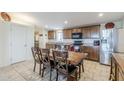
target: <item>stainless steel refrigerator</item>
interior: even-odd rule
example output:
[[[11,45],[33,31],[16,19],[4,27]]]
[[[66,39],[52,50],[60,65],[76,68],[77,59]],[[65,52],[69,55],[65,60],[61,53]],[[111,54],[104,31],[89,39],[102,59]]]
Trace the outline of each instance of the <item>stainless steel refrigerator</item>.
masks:
[[[101,38],[100,51],[100,62],[101,64],[110,65],[110,64],[111,58],[110,60],[111,56],[111,55],[114,51],[114,35],[115,29],[104,29],[106,30],[101,30]]]

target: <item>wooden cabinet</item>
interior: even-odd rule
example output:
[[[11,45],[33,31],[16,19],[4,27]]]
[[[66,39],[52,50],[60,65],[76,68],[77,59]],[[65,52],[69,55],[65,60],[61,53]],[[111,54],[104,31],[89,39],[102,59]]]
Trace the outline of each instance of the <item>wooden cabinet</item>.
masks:
[[[91,38],[100,38],[100,26],[92,26],[91,29]]]
[[[124,73],[123,73],[121,68],[118,66],[117,67],[117,80],[119,81],[123,81],[124,79]]]
[[[72,33],[80,33],[81,31],[81,29],[79,28],[75,28],[77,29],[67,29],[63,30],[63,38],[66,39],[72,39]]]
[[[90,57],[90,53],[91,55],[90,51],[90,47],[88,46],[81,46],[81,52],[88,53],[87,58],[88,60]]]
[[[100,26],[98,25],[96,26],[82,27],[78,28],[68,29],[64,29],[63,32],[63,38],[66,39],[72,39],[72,33],[82,33],[82,38],[85,39],[96,39],[100,38]],[[55,37],[55,31],[48,31],[48,39],[55,39],[56,35]]]
[[[109,79],[115,81],[124,81],[124,62],[123,64],[124,60],[120,55],[121,54],[114,53],[112,56],[111,60],[111,64],[110,77]]]
[[[84,39],[91,38],[91,28],[89,27],[84,27],[86,28],[82,28],[82,34]]]
[[[66,29],[68,30],[63,30],[63,38],[66,39],[71,39],[72,37],[72,30],[70,29]]]
[[[111,60],[111,65],[110,78],[108,79],[115,81],[117,80],[117,73],[116,75],[117,71],[117,65],[116,61],[114,57],[112,57]]]
[[[81,28],[74,28],[76,29],[72,29],[72,33],[80,33],[81,32]]]
[[[91,48],[91,52],[90,59],[92,60],[99,61],[99,46],[94,46],[92,47]]]
[[[48,31],[48,39],[55,39],[55,31]]]
[[[81,51],[85,53],[88,53],[87,59],[97,61],[99,61],[99,46],[81,46]]]

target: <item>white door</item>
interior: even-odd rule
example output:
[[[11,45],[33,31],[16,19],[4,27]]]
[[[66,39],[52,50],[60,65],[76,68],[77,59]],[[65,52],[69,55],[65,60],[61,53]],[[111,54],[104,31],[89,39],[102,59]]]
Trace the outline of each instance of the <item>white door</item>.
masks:
[[[13,26],[12,24],[12,63],[14,63],[26,60],[26,27],[14,24]]]
[[[26,43],[27,46],[26,51],[26,59],[29,60],[33,59],[32,52],[31,51],[31,47],[35,46],[34,45],[34,29],[30,27],[28,27],[27,30],[27,36],[26,41],[27,45]]]

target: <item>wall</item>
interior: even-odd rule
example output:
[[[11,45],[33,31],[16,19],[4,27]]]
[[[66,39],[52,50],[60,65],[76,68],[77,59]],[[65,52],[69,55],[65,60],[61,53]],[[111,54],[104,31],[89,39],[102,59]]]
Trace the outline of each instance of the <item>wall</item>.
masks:
[[[12,32],[11,34],[12,28],[11,30],[12,25],[16,26],[12,23],[0,21],[0,67],[6,66],[11,64],[12,62],[11,63],[12,55]],[[27,26],[23,26],[26,27],[27,31],[27,36],[26,40],[27,44],[25,45],[27,45],[26,50],[26,58],[27,60],[32,59],[31,48],[33,46],[34,38],[34,27]]]
[[[124,20],[119,20],[117,21],[113,21],[113,22],[115,25],[115,27],[113,28],[117,29],[124,28]],[[106,29],[105,26],[106,23],[104,23],[100,25],[100,30],[102,30]]]
[[[42,35],[40,36],[39,37],[39,45],[41,48],[45,48],[46,46],[46,42],[48,42],[48,32],[45,28],[41,27],[36,27],[35,30],[36,31],[40,32],[38,33]]]
[[[10,30],[11,26],[10,28],[10,23],[5,22],[7,23],[3,22],[0,21],[0,67],[3,66],[9,65],[11,63],[10,60],[10,46],[9,48],[10,44]]]

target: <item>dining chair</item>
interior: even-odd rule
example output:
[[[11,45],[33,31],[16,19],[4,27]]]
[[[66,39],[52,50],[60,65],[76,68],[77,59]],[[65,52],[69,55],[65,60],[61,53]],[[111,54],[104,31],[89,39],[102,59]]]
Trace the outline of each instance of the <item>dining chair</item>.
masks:
[[[33,71],[35,72],[37,62],[39,65],[39,75],[41,75],[41,64],[42,66],[41,53],[40,48],[36,47],[32,47],[31,49],[34,60],[34,66]]]
[[[84,72],[84,64],[83,60],[81,64],[82,68],[82,72]],[[82,45],[80,45],[80,53],[85,53],[82,51],[84,51],[82,47]],[[80,69],[81,71],[81,66]]]
[[[83,61],[85,57],[87,54],[86,53],[82,53],[78,52],[69,51],[69,59],[71,59],[71,61],[76,61],[80,64],[77,64],[78,70],[79,79],[81,76],[81,66],[82,68],[82,72],[84,72],[84,62]]]
[[[50,79],[51,81],[52,74],[52,70],[53,70],[55,65],[53,60],[50,59],[50,49],[44,49],[46,48],[42,49],[41,48],[42,56],[42,61],[43,65],[42,74],[42,78],[44,76],[44,72],[46,68],[50,69]]]
[[[58,81],[58,78],[60,74],[65,76],[67,79],[68,80],[70,76],[74,74],[75,78],[76,81],[77,79],[77,67],[73,65],[70,64],[67,60],[68,56],[68,52],[66,51],[59,51],[53,50],[53,54],[54,62],[58,63],[56,66],[56,72],[57,76],[56,77],[56,81]]]

